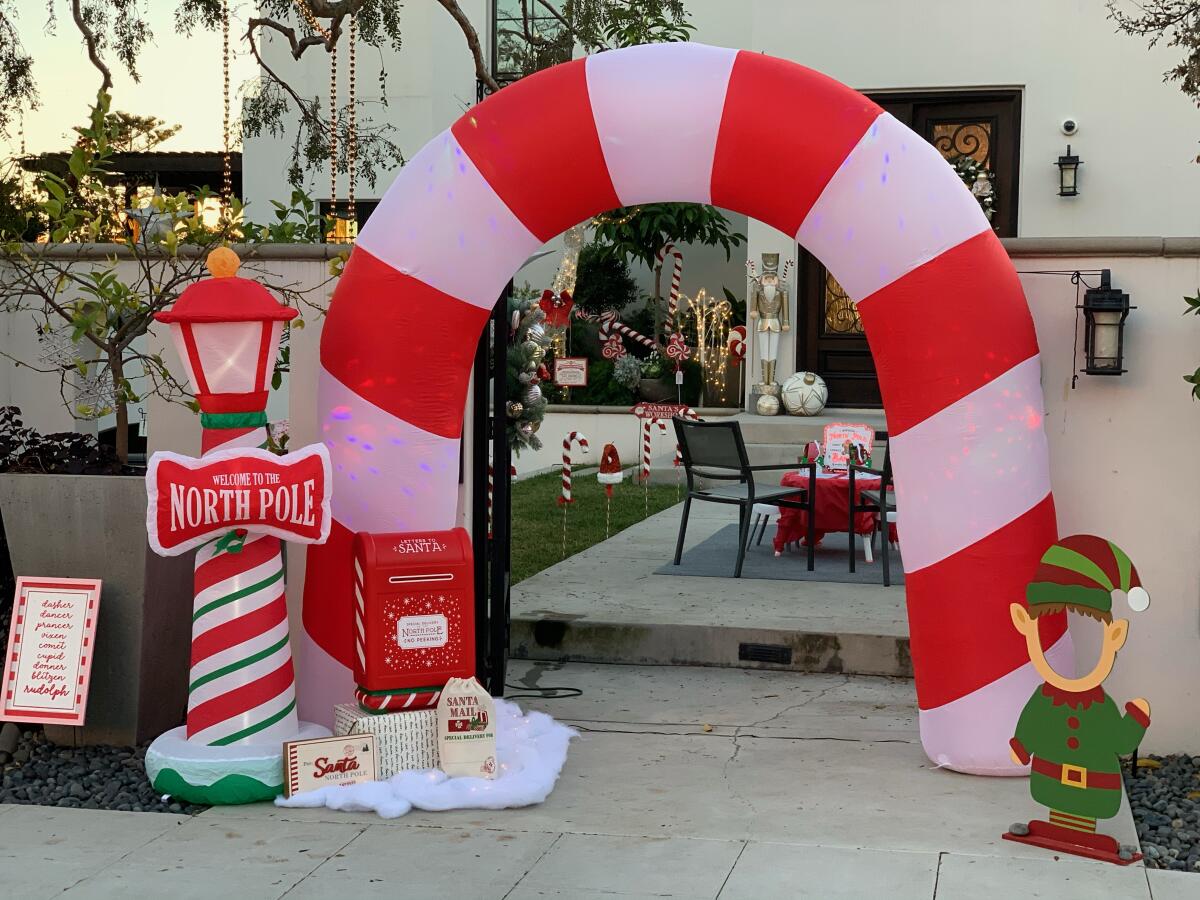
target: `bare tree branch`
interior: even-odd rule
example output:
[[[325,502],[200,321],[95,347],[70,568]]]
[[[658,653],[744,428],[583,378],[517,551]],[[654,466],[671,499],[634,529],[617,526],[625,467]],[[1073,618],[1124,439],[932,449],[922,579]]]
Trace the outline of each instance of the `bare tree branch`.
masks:
[[[492,92],[500,90],[500,86],[493,77],[488,64],[484,57],[483,50],[476,30],[456,0],[436,0],[458,24],[463,33],[474,62],[476,78],[485,85]]]
[[[99,91],[106,93],[111,90],[113,84],[111,71],[100,57],[97,37],[87,22],[83,13],[81,0],[72,0],[72,14],[74,22],[84,39],[90,61],[102,75],[102,81]]]
[[[330,41],[318,35],[309,35],[299,39],[294,29],[269,18],[250,18],[248,24],[247,38],[253,46],[253,32],[260,28],[268,28],[284,36],[290,44],[293,59],[300,60],[307,47],[324,45],[327,49],[336,43],[339,33],[340,23],[335,23],[330,32]]]

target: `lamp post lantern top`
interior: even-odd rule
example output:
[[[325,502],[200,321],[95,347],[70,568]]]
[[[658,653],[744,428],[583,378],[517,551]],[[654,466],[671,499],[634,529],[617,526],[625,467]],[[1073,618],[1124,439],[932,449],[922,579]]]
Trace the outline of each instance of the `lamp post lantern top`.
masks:
[[[169,310],[157,313],[154,319],[168,324],[267,321],[288,321],[298,315],[298,310],[278,303],[266,288],[257,282],[235,275],[241,261],[233,250],[223,247],[210,252],[205,264],[213,277],[195,283],[186,288]]]

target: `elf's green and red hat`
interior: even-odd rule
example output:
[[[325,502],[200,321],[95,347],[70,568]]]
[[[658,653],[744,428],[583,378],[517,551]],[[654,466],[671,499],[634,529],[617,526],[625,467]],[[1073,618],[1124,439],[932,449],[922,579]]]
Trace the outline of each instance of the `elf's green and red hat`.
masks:
[[[1113,594],[1118,591],[1125,592],[1130,609],[1138,613],[1149,606],[1149,595],[1141,585],[1139,575],[1126,554],[1111,541],[1092,535],[1073,535],[1062,539],[1046,550],[1033,579],[1026,587],[1026,597],[1029,608],[1035,614],[1052,610],[1066,609],[1086,614],[1106,622],[1112,621]]]

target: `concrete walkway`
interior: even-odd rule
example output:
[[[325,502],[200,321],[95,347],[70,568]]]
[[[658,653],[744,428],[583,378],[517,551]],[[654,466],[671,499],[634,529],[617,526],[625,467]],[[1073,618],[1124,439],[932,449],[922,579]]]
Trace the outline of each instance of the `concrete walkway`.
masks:
[[[904,587],[871,584],[667,576],[653,573],[673,557],[682,506],[674,506],[512,587],[512,653],[528,659],[655,664],[758,666],[802,671],[911,676]],[[686,545],[691,548],[736,519],[735,507],[696,502],[690,517]],[[793,661],[783,666],[738,659],[743,643],[762,644],[788,649]],[[803,554],[788,552],[777,564],[804,567]],[[831,535],[828,540],[844,540],[844,535]],[[879,560],[872,567],[881,573]]]
[[[192,819],[171,816],[0,806],[0,881],[11,897],[206,898],[449,897],[520,900],[540,897],[827,898],[1014,898],[1180,900],[1200,895],[1200,876],[1068,859],[998,839],[1007,824],[1036,814],[1023,780],[975,778],[932,769],[918,743],[911,683],[895,679],[704,668],[513,664],[513,695],[528,687],[579,687],[582,697],[517,701],[572,723],[580,732],[557,788],[544,805],[523,810],[416,813],[388,822],[366,815],[257,806],[214,809]],[[1123,841],[1132,839],[1132,821],[1127,811],[1107,824]]]

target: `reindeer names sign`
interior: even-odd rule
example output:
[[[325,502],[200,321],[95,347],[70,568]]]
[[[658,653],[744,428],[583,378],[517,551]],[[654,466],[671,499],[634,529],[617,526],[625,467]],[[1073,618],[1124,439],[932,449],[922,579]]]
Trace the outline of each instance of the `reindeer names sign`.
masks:
[[[79,726],[83,726],[91,672],[101,581],[89,579],[18,577],[0,697],[0,720]]]

